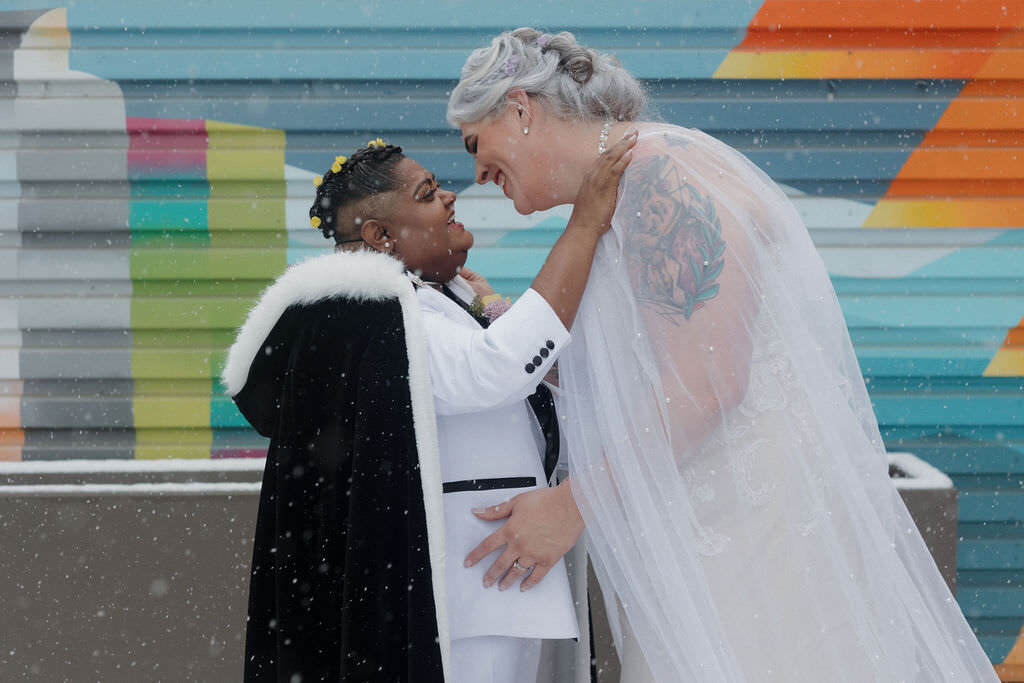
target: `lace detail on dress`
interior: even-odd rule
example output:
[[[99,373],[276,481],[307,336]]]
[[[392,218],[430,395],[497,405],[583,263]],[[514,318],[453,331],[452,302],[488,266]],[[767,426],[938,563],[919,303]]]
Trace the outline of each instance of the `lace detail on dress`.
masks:
[[[753,481],[754,477],[753,472],[755,455],[763,449],[773,447],[769,439],[757,439],[751,442],[729,448],[730,462],[737,490],[744,502],[751,506],[760,506],[766,504],[769,500],[772,489],[771,482],[764,482],[754,489]]]
[[[683,470],[682,475],[690,496],[692,500],[700,502],[709,502],[715,499],[715,493],[713,488],[707,480],[702,478],[698,479],[698,476],[693,466],[689,466]]]
[[[696,549],[699,554],[706,557],[711,557],[722,553],[732,541],[729,537],[719,533],[710,527],[693,520],[692,527],[695,534]]]

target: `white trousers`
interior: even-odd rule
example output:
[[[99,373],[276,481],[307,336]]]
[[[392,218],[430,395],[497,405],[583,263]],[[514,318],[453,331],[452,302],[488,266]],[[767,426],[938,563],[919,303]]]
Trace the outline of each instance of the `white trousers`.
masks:
[[[452,640],[451,655],[453,683],[536,683],[538,669],[541,652],[541,640],[500,636],[483,636]]]

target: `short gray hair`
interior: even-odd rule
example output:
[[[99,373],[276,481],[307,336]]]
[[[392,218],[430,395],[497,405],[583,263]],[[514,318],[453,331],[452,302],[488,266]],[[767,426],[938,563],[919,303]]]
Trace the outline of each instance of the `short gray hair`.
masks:
[[[502,112],[508,92],[522,89],[527,95],[540,99],[551,112],[563,118],[581,120],[637,120],[647,111],[647,95],[643,86],[614,57],[580,45],[570,32],[547,34],[532,28],[521,28],[497,35],[488,47],[480,48],[471,53],[462,70],[461,79],[449,98],[446,120],[453,126],[480,121]]]

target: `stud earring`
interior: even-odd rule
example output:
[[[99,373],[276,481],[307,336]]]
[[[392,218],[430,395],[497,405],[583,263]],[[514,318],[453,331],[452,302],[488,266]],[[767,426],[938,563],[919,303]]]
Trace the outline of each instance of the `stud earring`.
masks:
[[[387,241],[384,244],[385,249],[390,249],[391,247],[391,243]]]
[[[523,129],[523,133],[524,135],[528,135],[529,131],[529,127],[524,127]]]

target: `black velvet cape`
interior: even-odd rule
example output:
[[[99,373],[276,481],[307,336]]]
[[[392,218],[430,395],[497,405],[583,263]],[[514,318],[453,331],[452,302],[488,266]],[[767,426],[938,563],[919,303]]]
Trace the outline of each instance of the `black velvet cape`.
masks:
[[[423,489],[410,386],[410,367],[401,305],[396,297],[370,301],[341,293],[316,302],[290,304],[279,317],[250,363],[243,387],[233,397],[245,418],[270,441],[263,481],[253,553],[245,652],[245,682],[379,681],[431,682],[444,680]]]

